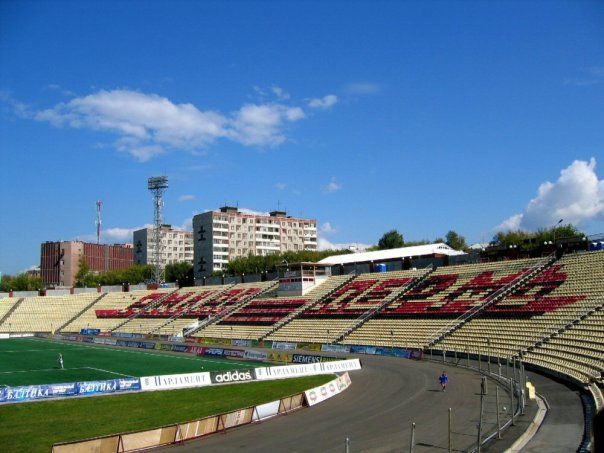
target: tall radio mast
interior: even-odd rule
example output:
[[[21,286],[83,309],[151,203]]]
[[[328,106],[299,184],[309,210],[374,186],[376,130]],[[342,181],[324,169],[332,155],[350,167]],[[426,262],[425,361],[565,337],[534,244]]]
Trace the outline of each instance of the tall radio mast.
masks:
[[[95,222],[97,230],[96,232],[97,236],[97,244],[100,244],[101,232],[101,226],[102,222],[101,215],[102,205],[102,201],[98,200],[96,203],[96,220]]]

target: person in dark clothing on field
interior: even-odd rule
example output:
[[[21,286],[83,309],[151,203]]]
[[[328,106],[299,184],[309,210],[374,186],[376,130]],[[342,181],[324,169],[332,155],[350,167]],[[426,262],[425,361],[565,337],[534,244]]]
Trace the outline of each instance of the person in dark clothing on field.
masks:
[[[439,381],[443,392],[446,391],[446,386],[448,381],[448,377],[446,373],[447,372],[443,370],[443,371],[439,378]]]

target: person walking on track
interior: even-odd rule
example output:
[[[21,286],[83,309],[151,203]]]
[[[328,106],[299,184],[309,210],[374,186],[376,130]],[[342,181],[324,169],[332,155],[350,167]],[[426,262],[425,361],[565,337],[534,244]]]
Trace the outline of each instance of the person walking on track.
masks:
[[[448,377],[446,371],[443,370],[442,374],[440,375],[439,380],[443,392],[447,391],[446,390],[446,386],[448,381]]]

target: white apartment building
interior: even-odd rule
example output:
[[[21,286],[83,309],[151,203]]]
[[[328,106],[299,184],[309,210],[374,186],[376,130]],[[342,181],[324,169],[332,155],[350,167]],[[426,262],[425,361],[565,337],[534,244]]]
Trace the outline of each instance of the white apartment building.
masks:
[[[164,266],[168,264],[180,262],[188,262],[193,263],[193,233],[186,231],[174,229],[169,225],[162,225],[160,232],[161,248],[161,265]],[[154,247],[155,245],[153,228],[146,228],[134,231],[133,236],[134,260],[135,264],[155,264],[154,253]]]
[[[316,220],[290,217],[283,211],[274,211],[266,215],[241,212],[236,208],[226,206],[217,211],[211,211],[196,215],[193,219],[194,249],[194,268],[195,278],[198,279],[225,268],[229,260],[246,256],[250,254],[261,255],[290,251],[311,250],[317,250],[317,235]]]

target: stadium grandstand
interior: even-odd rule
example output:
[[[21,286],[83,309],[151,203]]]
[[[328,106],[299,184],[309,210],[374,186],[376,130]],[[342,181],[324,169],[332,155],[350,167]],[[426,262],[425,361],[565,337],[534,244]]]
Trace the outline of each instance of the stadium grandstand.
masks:
[[[199,338],[262,339],[282,341],[443,349],[475,354],[482,353],[503,357],[522,356],[526,361],[570,376],[582,382],[602,381],[604,350],[603,312],[604,302],[604,250],[554,256],[437,267],[436,269],[417,269],[332,276],[300,296],[279,296],[277,281],[209,286],[41,297],[6,297],[0,300],[0,332],[78,332],[86,327],[102,331],[161,335],[188,335]]]
[[[604,378],[604,249],[540,257],[368,273],[351,273],[330,276],[323,266],[301,265],[298,275],[290,269],[281,273],[281,280],[208,286],[138,290],[130,292],[101,293],[40,297],[5,297],[0,300],[0,333],[78,333],[84,329],[96,329],[106,335],[143,335],[150,338],[179,338],[184,341],[212,343],[221,339],[285,343],[398,348],[450,354],[459,357],[488,357],[508,363],[517,359],[536,370],[571,382],[585,389],[591,388],[600,400]],[[291,281],[299,281],[299,294],[292,290]]]

